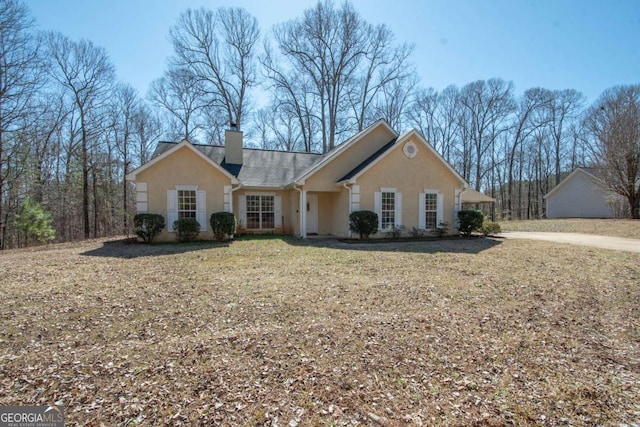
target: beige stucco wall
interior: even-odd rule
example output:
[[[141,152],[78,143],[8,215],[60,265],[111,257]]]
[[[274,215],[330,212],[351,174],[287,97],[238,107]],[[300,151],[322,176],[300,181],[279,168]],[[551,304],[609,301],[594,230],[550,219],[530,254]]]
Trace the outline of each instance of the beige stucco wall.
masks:
[[[304,188],[308,191],[342,191],[334,185],[340,179],[395,137],[395,135],[383,126],[378,126],[360,140],[355,142],[354,144],[340,153],[305,181]]]
[[[206,239],[213,238],[208,221],[212,213],[224,210],[224,185],[231,185],[231,179],[187,147],[183,147],[166,158],[159,161],[137,175],[136,183],[147,183],[148,205],[148,212],[162,214],[167,222],[167,190],[175,190],[175,185],[197,185],[199,191],[206,191],[206,205],[207,231],[200,233],[199,238]],[[169,232],[165,229],[156,240],[163,241],[175,241],[175,233]]]
[[[414,227],[418,228],[419,216],[419,194],[427,189],[439,190],[443,195],[443,221],[449,224],[449,229],[452,230],[455,223],[455,189],[461,189],[463,185],[452,171],[417,138],[413,140],[419,151],[414,158],[410,159],[404,153],[402,148],[406,142],[397,146],[382,159],[359,177],[356,184],[360,186],[360,210],[374,210],[374,193],[379,192],[381,187],[395,188],[397,192],[402,193],[402,224],[408,231]]]

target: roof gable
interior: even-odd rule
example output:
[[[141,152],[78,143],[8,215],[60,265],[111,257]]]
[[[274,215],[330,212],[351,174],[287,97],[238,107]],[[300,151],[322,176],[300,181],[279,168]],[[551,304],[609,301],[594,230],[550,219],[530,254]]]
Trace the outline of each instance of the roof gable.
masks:
[[[234,184],[238,182],[236,177],[223,168],[202,152],[194,147],[195,146],[185,139],[181,142],[170,147],[154,157],[148,162],[135,169],[135,170],[126,175],[126,180],[130,181],[134,181],[137,179],[137,175],[142,172],[153,166],[162,160],[170,156],[174,153],[183,148],[187,148],[228,177]]]
[[[343,143],[337,146],[330,151],[323,155],[321,159],[310,167],[294,180],[294,184],[304,184],[304,181],[324,167],[351,147],[363,139],[375,130],[381,127],[389,131],[392,135],[397,136],[397,134],[390,126],[387,121],[383,119],[380,119],[375,122],[352,137]]]
[[[338,183],[354,180],[360,176],[389,154],[392,150],[400,148],[403,142],[407,141],[412,137],[421,142],[423,146],[437,158],[455,177],[459,181],[463,184],[465,188],[469,187],[468,183],[453,168],[429,143],[421,134],[413,129],[396,138],[395,138],[365,160],[344,176]]]
[[[594,183],[602,180],[599,177],[590,172],[596,172],[596,168],[586,168],[578,167],[566,177],[551,190],[545,195],[542,197],[545,199],[552,196],[573,180],[579,175],[583,175],[594,182]]]

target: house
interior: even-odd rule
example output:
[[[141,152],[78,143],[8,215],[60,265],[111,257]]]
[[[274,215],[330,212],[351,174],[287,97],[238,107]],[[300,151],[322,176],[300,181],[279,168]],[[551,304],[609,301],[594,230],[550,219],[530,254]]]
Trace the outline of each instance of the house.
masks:
[[[619,215],[620,210],[624,203],[620,196],[605,189],[602,181],[599,177],[602,171],[597,168],[583,168],[576,169],[571,173],[549,192],[544,197],[546,204],[546,218],[613,218]]]
[[[235,213],[240,232],[267,232],[291,234],[303,237],[314,234],[349,237],[349,213],[359,210],[377,211],[381,232],[402,226],[406,229],[434,230],[442,221],[448,223],[452,232],[461,206],[461,192],[468,187],[467,183],[433,148],[415,129],[399,135],[382,118],[324,155],[311,153],[285,152],[243,148],[242,131],[226,130],[224,146],[199,145],[184,141],[177,143],[160,142],[151,160],[127,175],[127,180],[135,184],[137,192],[137,211],[163,214],[167,226],[158,240],[175,240],[173,222],[179,218],[196,218],[201,226],[201,238],[212,238],[209,218],[212,213],[222,211]]]

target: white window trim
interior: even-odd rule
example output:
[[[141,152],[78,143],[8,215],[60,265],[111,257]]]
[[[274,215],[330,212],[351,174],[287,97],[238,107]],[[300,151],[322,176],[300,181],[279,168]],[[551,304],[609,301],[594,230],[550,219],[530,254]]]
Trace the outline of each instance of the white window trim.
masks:
[[[200,225],[200,231],[202,232],[207,231],[206,204],[206,191],[199,191],[197,185],[175,185],[175,190],[167,190],[167,232],[176,232],[173,228],[173,222],[178,219],[179,214],[178,205],[178,191],[195,191],[196,195],[196,219]]]
[[[263,231],[268,231],[283,227],[282,226],[282,197],[275,192],[257,192],[247,192],[239,196],[239,220],[244,228],[248,230]],[[274,228],[255,228],[249,229],[247,226],[247,218],[246,197],[249,196],[270,196],[274,198]]]
[[[436,228],[437,230],[438,225],[443,222],[443,194],[439,190],[435,189],[424,189],[424,192],[419,194],[419,229],[430,231],[435,229],[427,229],[426,226],[426,194],[437,194],[436,220]]]
[[[394,227],[400,227],[403,225],[402,216],[402,193],[399,193],[396,188],[388,187],[380,187],[380,191],[374,193],[374,211],[378,216],[378,228],[380,232],[384,232],[393,229],[391,228],[382,229],[382,193],[394,193],[395,197],[394,198]]]
[[[198,186],[196,185],[176,185],[175,188],[176,190],[187,191],[198,191]]]

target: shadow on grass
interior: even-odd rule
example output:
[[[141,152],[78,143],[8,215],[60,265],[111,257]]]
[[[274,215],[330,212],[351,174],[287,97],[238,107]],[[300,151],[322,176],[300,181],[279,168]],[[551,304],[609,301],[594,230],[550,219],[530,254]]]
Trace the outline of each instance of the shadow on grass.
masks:
[[[211,241],[200,241],[184,243],[174,242],[166,242],[149,244],[138,242],[133,239],[123,239],[104,242],[101,247],[80,253],[85,256],[106,257],[129,259],[143,257],[150,257],[179,254],[215,248],[223,248],[228,247],[230,243],[223,243]]]
[[[275,240],[297,247],[309,247],[356,251],[388,252],[431,253],[455,253],[476,254],[501,244],[502,240],[498,239],[479,237],[452,237],[440,239],[416,240],[409,239],[396,241],[385,239],[361,241],[355,240],[343,241],[333,237],[315,237],[304,239],[289,235],[279,235],[265,234],[263,235],[247,235],[235,238],[234,242],[266,241]],[[106,257],[128,259],[179,254],[217,248],[225,248],[230,246],[233,242],[198,241],[189,243],[167,242],[148,244],[138,242],[133,239],[121,239],[104,242],[101,247],[80,253],[85,256]]]
[[[284,240],[287,243],[296,246],[306,246],[323,247],[342,250],[348,250],[382,252],[434,253],[455,253],[476,254],[502,244],[502,239],[473,236],[471,237],[449,237],[440,239],[436,238],[432,239],[406,239],[400,240],[380,239],[363,241],[355,240],[341,240],[336,238],[324,237],[315,237],[307,239],[292,238]]]

